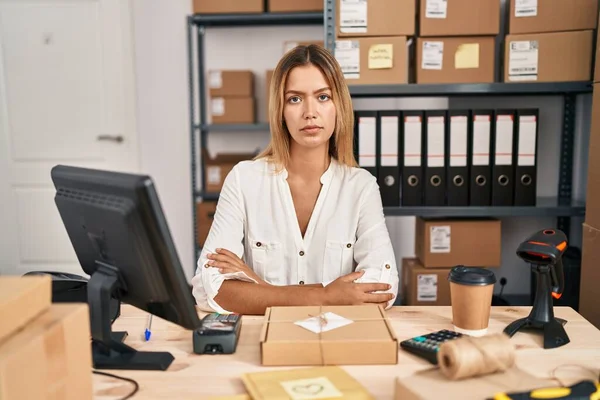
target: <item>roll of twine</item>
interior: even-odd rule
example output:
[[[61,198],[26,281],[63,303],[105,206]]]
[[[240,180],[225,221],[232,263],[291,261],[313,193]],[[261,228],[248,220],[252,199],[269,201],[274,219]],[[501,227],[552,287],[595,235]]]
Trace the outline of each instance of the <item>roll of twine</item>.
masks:
[[[457,339],[445,342],[440,347],[438,354],[438,364],[442,372],[448,379],[457,380],[505,371],[514,365],[515,357],[515,350],[508,336],[503,333],[479,337],[463,336]]]

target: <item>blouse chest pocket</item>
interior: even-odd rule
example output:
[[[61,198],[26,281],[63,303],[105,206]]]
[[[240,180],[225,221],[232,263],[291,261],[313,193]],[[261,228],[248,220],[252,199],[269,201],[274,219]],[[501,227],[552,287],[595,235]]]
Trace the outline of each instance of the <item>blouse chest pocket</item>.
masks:
[[[253,270],[262,278],[269,283],[280,284],[282,277],[282,271],[284,260],[282,247],[280,242],[272,241],[263,241],[259,239],[253,239],[250,243]]]
[[[324,258],[323,281],[328,282],[336,279],[341,276],[346,275],[352,272],[354,264],[354,241],[341,241],[327,240],[326,243]]]

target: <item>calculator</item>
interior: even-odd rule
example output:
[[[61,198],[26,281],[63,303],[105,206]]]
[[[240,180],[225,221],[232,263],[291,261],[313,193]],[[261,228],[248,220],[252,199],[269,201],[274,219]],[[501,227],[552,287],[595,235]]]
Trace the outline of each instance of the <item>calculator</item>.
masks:
[[[193,332],[193,349],[195,354],[231,354],[235,352],[239,338],[241,327],[241,314],[226,314],[212,313],[207,315],[202,319],[200,327]]]
[[[448,330],[441,330],[429,334],[412,338],[401,342],[400,347],[406,351],[407,351],[425,359],[434,365],[438,365],[437,357],[437,353],[442,343],[451,340],[464,336],[460,333]]]

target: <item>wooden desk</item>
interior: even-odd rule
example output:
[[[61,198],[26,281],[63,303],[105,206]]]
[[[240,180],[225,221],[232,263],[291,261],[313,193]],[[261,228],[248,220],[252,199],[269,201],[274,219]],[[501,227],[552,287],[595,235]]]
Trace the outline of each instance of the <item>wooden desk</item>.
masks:
[[[218,395],[244,394],[245,390],[240,377],[243,373],[261,371],[276,368],[260,366],[259,337],[263,317],[244,316],[242,332],[236,353],[232,355],[197,355],[192,352],[192,333],[154,316],[152,327],[152,339],[148,342],[142,340],[148,314],[130,306],[123,306],[121,317],[114,323],[113,330],[128,330],[129,336],[125,342],[140,351],[170,351],[176,359],[167,371],[105,371],[118,375],[133,378],[141,385],[135,399],[198,399]],[[558,365],[575,364],[598,370],[600,366],[600,331],[572,309],[565,307],[555,307],[555,316],[568,320],[565,328],[572,342],[558,349],[543,350],[541,336],[528,333],[517,333],[512,340],[517,347],[517,367],[545,379]],[[400,349],[398,365],[354,366],[342,367],[360,382],[378,399],[393,399],[395,377],[408,376],[419,370],[431,368],[430,364]],[[405,339],[441,329],[452,329],[450,307],[404,307],[392,307],[388,314],[399,340]],[[130,392],[131,384],[103,376],[94,375],[94,398],[104,400],[120,398]],[[530,307],[494,307],[491,314],[489,332],[500,332],[513,320],[526,316],[529,312]],[[561,369],[559,377],[573,380],[590,378],[588,372],[578,369]],[[279,369],[290,369],[296,367],[275,367]]]

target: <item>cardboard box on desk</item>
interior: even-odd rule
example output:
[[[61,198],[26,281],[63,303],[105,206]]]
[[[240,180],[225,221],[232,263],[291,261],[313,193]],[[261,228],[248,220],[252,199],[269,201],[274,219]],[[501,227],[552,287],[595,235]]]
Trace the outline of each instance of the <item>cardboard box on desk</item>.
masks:
[[[218,14],[241,13],[260,13],[264,12],[264,4],[263,0],[194,0],[193,5],[193,12],[201,14]]]
[[[54,304],[28,324],[26,328],[0,342],[0,399],[40,399],[83,400],[92,398],[92,368],[88,304]]]
[[[6,276],[0,278],[0,315],[2,318],[0,325],[0,342],[24,327],[51,306],[52,299],[51,278],[48,276]]]
[[[415,244],[415,254],[425,268],[449,268],[459,265],[482,267],[499,267],[501,263],[501,224],[500,220],[482,218],[478,219],[427,219],[419,217],[416,221]]]
[[[348,365],[396,364],[398,355],[398,341],[382,307],[375,305],[360,306],[271,307],[267,309],[260,340],[262,365],[270,366]],[[308,319],[312,319],[309,323],[316,331],[312,331],[296,323]],[[332,328],[341,324],[337,316],[352,322],[344,326]],[[324,320],[318,317],[324,315]],[[321,325],[323,330],[319,332]]]
[[[505,41],[505,59],[504,82],[513,82],[535,81],[541,82],[582,81],[591,80],[591,70],[593,51],[593,30],[567,32],[507,35]]]
[[[420,30],[419,37],[444,36],[468,36],[497,35],[500,30],[500,0],[454,0],[450,1],[440,0],[421,0],[420,5]]]
[[[403,36],[413,36],[416,32],[416,0],[383,0],[359,2],[343,2],[336,0],[336,19],[337,33],[336,37],[340,38],[349,37],[356,37]]]
[[[209,192],[217,192],[221,190],[226,177],[236,164],[242,161],[252,159],[257,153],[222,153],[217,155],[212,159],[205,148],[202,153],[203,155],[205,169],[204,174],[205,172],[205,190]]]
[[[590,30],[596,29],[598,16],[598,0],[547,0],[531,2],[520,2],[517,0],[510,0],[509,21],[509,34],[532,33],[555,32],[567,31]]]
[[[494,82],[495,50],[495,37],[438,37],[434,38],[417,38],[416,83],[489,83]]]
[[[450,286],[447,278],[451,268],[424,268],[417,258],[406,258],[402,260],[402,288],[403,305],[416,306],[451,306]]]
[[[335,48],[335,56],[342,68],[346,81],[349,85],[372,84],[403,84],[409,82],[409,52],[406,36],[393,37],[372,37],[341,39],[336,41]]]
[[[209,93],[211,98],[220,97],[254,97],[254,75],[252,71],[248,70],[210,70],[208,73]]]

